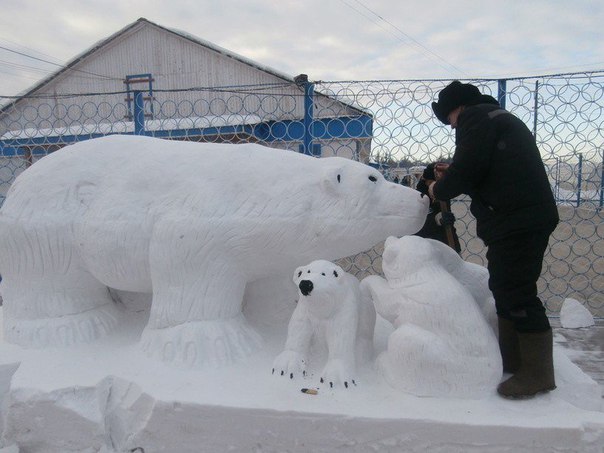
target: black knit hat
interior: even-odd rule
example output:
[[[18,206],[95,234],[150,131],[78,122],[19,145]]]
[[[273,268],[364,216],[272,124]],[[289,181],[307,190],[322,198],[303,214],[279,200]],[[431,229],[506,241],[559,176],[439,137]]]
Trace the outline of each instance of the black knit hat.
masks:
[[[483,97],[477,87],[471,84],[464,84],[456,80],[444,88],[438,95],[438,102],[432,102],[432,108],[435,114],[440,121],[447,125],[449,124],[448,115],[457,108],[463,105],[474,105],[479,103]]]

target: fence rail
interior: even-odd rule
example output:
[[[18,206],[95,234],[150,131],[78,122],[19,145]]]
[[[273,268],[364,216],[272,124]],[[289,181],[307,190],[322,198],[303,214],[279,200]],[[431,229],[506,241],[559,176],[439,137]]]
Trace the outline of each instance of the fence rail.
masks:
[[[313,82],[299,76],[294,83],[162,90],[154,87],[153,93],[127,92],[73,94],[40,93],[26,98],[8,99],[0,110],[0,204],[15,177],[42,157],[70,143],[116,133],[148,135],[167,139],[212,142],[257,142],[269,146],[319,156],[343,156],[378,167],[389,179],[399,181],[409,175],[412,167],[451,157],[454,150],[454,134],[435,119],[430,104],[449,80],[420,81],[416,80]],[[570,297],[578,299],[597,317],[604,317],[604,168],[604,71],[506,80],[472,80],[483,92],[491,94],[529,126],[537,139],[562,219],[552,238],[539,288],[550,314],[557,314],[564,299]],[[483,243],[476,238],[474,220],[469,213],[467,199],[459,198],[453,202],[464,258],[485,265]],[[360,276],[382,272],[379,248],[341,261],[348,269]]]

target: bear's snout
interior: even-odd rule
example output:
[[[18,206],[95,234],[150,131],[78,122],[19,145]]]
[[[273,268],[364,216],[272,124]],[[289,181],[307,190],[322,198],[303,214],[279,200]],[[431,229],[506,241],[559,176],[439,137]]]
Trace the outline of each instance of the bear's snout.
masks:
[[[299,284],[299,288],[301,292],[304,296],[308,296],[312,291],[314,287],[313,283],[311,281],[307,280],[302,280]]]

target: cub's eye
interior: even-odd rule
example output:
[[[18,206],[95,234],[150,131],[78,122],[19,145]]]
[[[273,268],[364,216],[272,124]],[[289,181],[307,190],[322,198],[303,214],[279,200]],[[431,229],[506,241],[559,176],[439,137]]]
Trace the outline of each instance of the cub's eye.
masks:
[[[325,276],[325,273],[320,274],[323,276]]]
[[[309,271],[308,269],[307,273],[311,273],[310,269]]]
[[[338,183],[342,182],[341,181],[341,175],[339,174],[338,173],[337,178]]]
[[[302,275],[302,271],[299,271],[298,273],[298,277],[300,277]]]
[[[334,270],[333,273],[336,278],[338,277],[338,275],[337,271]]]
[[[369,180],[373,182],[376,182],[377,180],[378,179],[374,176],[372,175],[368,177]]]

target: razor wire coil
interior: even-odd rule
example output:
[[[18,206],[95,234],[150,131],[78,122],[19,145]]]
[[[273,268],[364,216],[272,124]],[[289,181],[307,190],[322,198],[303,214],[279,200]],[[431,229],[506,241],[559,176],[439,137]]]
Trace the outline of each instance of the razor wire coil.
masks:
[[[454,134],[434,117],[430,104],[451,80],[373,80],[369,81],[321,81],[313,83],[314,93],[310,98],[303,84],[290,82],[229,86],[153,89],[153,93],[144,93],[142,131],[146,135],[175,140],[236,143],[255,142],[272,147],[319,156],[341,156],[374,165],[391,181],[415,183],[411,170],[435,161],[451,159],[454,149]],[[597,317],[604,317],[604,188],[603,184],[604,114],[604,71],[506,79],[504,94],[506,108],[524,121],[536,137],[559,209],[561,222],[552,235],[538,290],[550,314],[558,313],[564,299],[571,297],[581,301]],[[68,144],[110,134],[135,133],[137,128],[132,91],[73,93],[38,93],[23,97],[0,97],[5,103],[0,109],[0,204],[15,177],[36,161]],[[461,197],[452,202],[464,259],[485,265],[485,247],[475,234],[475,222],[469,211],[469,199]],[[360,277],[381,273],[381,245],[372,250],[339,261],[344,268]],[[482,92],[498,97],[499,81],[491,79],[472,79]]]

